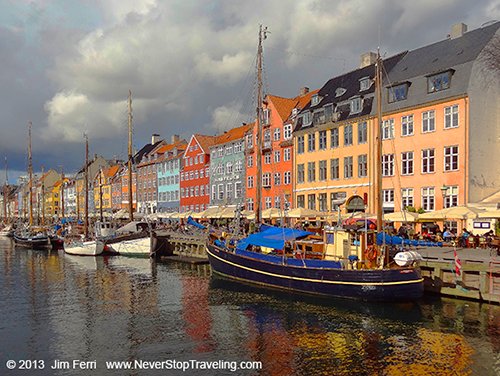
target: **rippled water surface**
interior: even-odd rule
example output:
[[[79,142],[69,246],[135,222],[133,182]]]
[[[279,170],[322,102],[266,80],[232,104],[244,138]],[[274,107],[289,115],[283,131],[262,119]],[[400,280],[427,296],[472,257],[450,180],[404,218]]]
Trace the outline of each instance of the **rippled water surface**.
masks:
[[[261,361],[263,366],[261,371],[189,371],[183,374],[349,375],[500,375],[500,306],[449,299],[427,298],[415,304],[370,304],[352,301],[328,301],[260,289],[210,277],[210,267],[158,263],[145,259],[118,257],[87,258],[67,255],[61,252],[47,252],[13,249],[10,240],[0,240],[0,375],[28,374],[83,375],[160,375],[180,374],[180,371],[106,371],[105,361],[115,360],[191,360]],[[96,362],[97,370],[8,370],[5,362],[9,360],[44,360],[48,366],[55,360],[71,361],[77,359]]]

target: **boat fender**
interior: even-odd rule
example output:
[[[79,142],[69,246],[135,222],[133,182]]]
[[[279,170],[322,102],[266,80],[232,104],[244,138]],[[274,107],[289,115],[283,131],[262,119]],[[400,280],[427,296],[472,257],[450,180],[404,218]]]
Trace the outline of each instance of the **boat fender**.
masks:
[[[374,261],[377,257],[377,251],[375,247],[373,246],[367,246],[364,251],[366,258],[370,261]]]

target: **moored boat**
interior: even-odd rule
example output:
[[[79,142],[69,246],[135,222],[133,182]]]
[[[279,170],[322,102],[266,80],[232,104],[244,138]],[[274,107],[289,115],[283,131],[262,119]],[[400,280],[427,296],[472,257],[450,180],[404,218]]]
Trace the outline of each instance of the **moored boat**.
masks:
[[[64,248],[65,253],[73,255],[84,256],[96,256],[102,254],[104,250],[104,242],[97,240],[90,241],[80,242],[75,242]]]
[[[115,252],[121,255],[140,257],[151,257],[151,239],[149,236],[135,239],[122,240],[117,242],[107,241],[106,245],[110,250],[111,252]]]
[[[49,250],[53,247],[51,245],[50,238],[45,234],[40,233],[34,234],[23,234],[15,232],[13,236],[15,244],[18,247],[29,249],[40,250]]]

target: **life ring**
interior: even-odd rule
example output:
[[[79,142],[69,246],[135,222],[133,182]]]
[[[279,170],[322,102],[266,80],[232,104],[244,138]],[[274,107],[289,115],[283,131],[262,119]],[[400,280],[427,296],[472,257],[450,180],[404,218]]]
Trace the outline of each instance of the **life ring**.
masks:
[[[373,261],[376,260],[377,256],[377,249],[373,246],[369,246],[365,248],[364,252],[366,257],[369,261]]]

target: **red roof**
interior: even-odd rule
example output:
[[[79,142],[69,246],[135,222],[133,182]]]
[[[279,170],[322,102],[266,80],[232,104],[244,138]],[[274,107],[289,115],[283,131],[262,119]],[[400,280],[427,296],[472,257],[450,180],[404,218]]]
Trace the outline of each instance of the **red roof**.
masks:
[[[210,147],[216,144],[217,136],[211,136],[199,134],[194,134],[193,136],[195,137],[200,146],[203,150],[204,152],[208,154],[209,152]]]
[[[252,129],[253,124],[246,124],[239,127],[233,128],[229,130],[218,136],[217,137],[215,142],[214,145],[224,144],[235,140],[242,139],[249,130]]]

